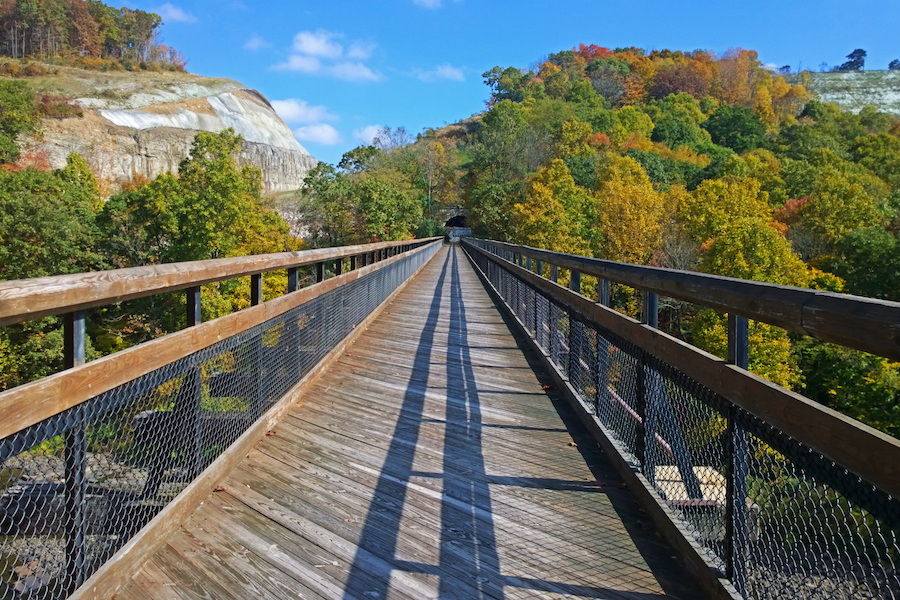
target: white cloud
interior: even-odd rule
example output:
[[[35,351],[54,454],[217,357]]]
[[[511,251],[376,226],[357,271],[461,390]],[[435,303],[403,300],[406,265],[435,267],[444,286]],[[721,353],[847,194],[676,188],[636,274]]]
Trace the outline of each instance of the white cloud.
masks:
[[[372,71],[372,70],[360,62],[342,62],[334,65],[329,69],[330,74],[339,79],[350,81],[380,81],[381,75]]]
[[[298,55],[291,55],[286,62],[274,65],[272,68],[276,70],[284,70],[301,72],[306,73],[317,73],[321,68],[321,63],[317,58],[308,56]]]
[[[423,81],[430,82],[442,79],[458,81],[464,81],[465,79],[462,69],[453,66],[449,64],[443,64],[430,71],[417,71],[416,76]]]
[[[164,22],[170,22],[193,23],[197,22],[197,18],[190,13],[168,2],[166,2],[154,11],[161,16]]]
[[[366,145],[371,145],[374,139],[381,131],[383,127],[379,125],[369,125],[353,131],[353,137],[357,140]]]
[[[319,143],[325,145],[336,145],[343,141],[339,133],[335,128],[328,124],[314,124],[301,127],[294,130],[294,134],[297,139],[302,141]]]
[[[294,51],[303,55],[332,59],[337,59],[341,57],[343,53],[343,49],[342,45],[334,41],[334,38],[340,35],[320,29],[315,32],[303,31],[295,35],[293,45]]]
[[[323,121],[335,121],[339,118],[328,111],[327,107],[323,106],[315,106],[309,105],[306,101],[294,99],[288,99],[286,100],[273,100],[271,103],[276,112],[286,123],[309,124],[321,123]]]
[[[376,46],[374,43],[362,42],[353,42],[347,50],[346,58],[354,60],[365,60],[370,58]]]
[[[413,0],[414,4],[427,8],[432,9],[440,8],[442,4],[442,0]]]
[[[373,43],[360,41],[352,41],[345,54],[343,45],[337,41],[343,38],[343,34],[320,29],[315,31],[301,31],[294,36],[292,50],[286,61],[272,66],[273,70],[283,70],[314,74],[319,73],[329,75],[334,78],[357,82],[372,82],[382,80],[382,75],[374,71],[362,62],[370,58],[377,46]]]
[[[253,34],[245,43],[243,47],[246,49],[254,51],[258,50],[262,48],[270,46],[271,44],[261,37],[255,34]]]

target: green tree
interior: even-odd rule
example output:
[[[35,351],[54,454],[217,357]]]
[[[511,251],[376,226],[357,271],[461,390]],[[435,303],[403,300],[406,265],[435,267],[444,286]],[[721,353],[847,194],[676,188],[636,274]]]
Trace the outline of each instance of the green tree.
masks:
[[[366,174],[354,183],[353,192],[359,199],[359,208],[363,221],[363,230],[368,241],[378,241],[399,240],[412,238],[412,232],[422,216],[422,207],[409,184],[400,177],[386,173]]]
[[[722,103],[702,125],[709,133],[713,143],[733,149],[736,153],[741,153],[764,146],[766,142],[765,135],[767,130],[759,117],[751,108],[743,106],[734,106]]]
[[[40,115],[36,105],[34,92],[30,90],[24,81],[0,80],[0,164],[7,164],[17,162],[20,152],[16,139],[21,134],[32,134],[38,132],[40,127]]]

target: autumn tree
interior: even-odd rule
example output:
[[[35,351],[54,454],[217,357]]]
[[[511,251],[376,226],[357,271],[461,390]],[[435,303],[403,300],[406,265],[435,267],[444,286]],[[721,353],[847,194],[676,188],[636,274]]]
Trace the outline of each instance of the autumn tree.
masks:
[[[555,159],[530,180],[525,200],[514,205],[510,224],[515,242],[559,252],[582,254],[590,254],[589,226],[588,222],[591,199],[589,193],[576,185],[563,160]]]
[[[597,192],[594,197],[597,229],[602,233],[602,256],[607,259],[640,264],[646,264],[653,252],[659,247],[663,222],[667,215],[663,197],[655,190],[646,173],[632,157],[611,157],[609,164],[600,174]]]

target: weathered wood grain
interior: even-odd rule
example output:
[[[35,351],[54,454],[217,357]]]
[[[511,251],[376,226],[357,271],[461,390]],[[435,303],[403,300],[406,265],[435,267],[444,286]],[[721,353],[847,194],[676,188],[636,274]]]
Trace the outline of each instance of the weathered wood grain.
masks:
[[[224,547],[236,543],[245,548],[220,557],[219,568],[231,571],[223,580],[234,582],[248,567],[241,554],[248,551],[321,597],[474,598],[558,597],[641,598],[698,598],[701,594],[665,545],[655,534],[629,492],[565,404],[550,397],[511,333],[461,252],[451,250],[440,253],[335,362],[248,456],[223,480],[224,490],[207,497],[178,538],[179,552],[207,553],[208,540],[222,538]],[[171,564],[172,540],[146,564],[154,579],[183,577]],[[132,595],[149,577],[135,577],[122,593]],[[219,575],[202,570],[194,576],[202,581]],[[248,597],[255,593],[255,582],[243,588]]]
[[[113,354],[0,393],[0,439],[79,404],[87,400],[234,335],[261,324],[336,288],[344,285],[404,258],[396,256],[378,263],[361,268],[272,300]],[[424,247],[410,252],[424,252]]]
[[[289,268],[307,266],[330,260],[360,255],[374,250],[434,242],[440,237],[412,241],[408,240],[342,247],[167,264],[0,282],[0,327],[27,320],[71,312],[235,278]]]
[[[345,352],[346,348],[365,332],[367,324],[375,320],[390,303],[391,298],[396,297],[411,280],[402,284],[348,336],[314,366],[310,372],[261,417],[187,487],[82,585],[69,599],[76,600],[92,598],[105,599],[116,593],[151,555],[174,533],[195,508],[223,478],[231,470],[244,458],[248,451],[274,427],[286,413],[328,369],[334,360]],[[359,272],[355,271],[341,276],[349,276]],[[427,263],[418,270],[427,267]]]
[[[784,286],[691,272],[629,264],[565,254],[500,242],[487,242],[494,246],[568,269],[672,298],[761,321],[795,332],[900,361],[900,303],[795,287]],[[465,247],[476,248],[474,244],[464,240]]]

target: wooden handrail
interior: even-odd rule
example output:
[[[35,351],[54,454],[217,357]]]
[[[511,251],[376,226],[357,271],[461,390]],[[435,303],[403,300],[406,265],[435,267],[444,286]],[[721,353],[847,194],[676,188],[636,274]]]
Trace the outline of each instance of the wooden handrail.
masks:
[[[719,395],[896,498],[900,497],[900,441],[884,433],[733,365],[661,331],[592,301],[560,285],[464,240],[464,245],[488,257],[543,293],[638,346]]]
[[[52,315],[62,314],[235,278],[289,268],[301,267],[404,245],[423,245],[443,238],[436,237],[422,239],[397,241],[292,252],[176,263],[0,282],[0,327]]]
[[[179,331],[0,393],[0,440],[163,366],[169,364],[220,341],[263,323],[338,287],[346,285],[367,274],[380,269],[417,252],[425,251],[427,244],[405,254],[398,255],[252,307]]]
[[[774,325],[790,331],[900,361],[900,303],[856,296],[738,279],[692,272],[622,263],[548,251],[531,247],[486,240],[470,240],[475,244],[482,243],[561,267],[649,292]]]

